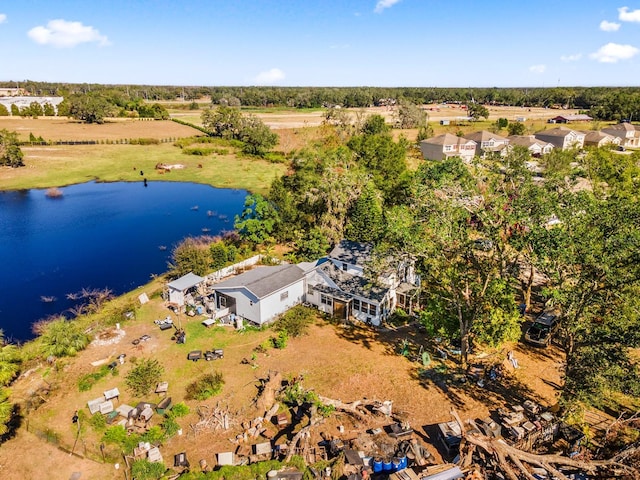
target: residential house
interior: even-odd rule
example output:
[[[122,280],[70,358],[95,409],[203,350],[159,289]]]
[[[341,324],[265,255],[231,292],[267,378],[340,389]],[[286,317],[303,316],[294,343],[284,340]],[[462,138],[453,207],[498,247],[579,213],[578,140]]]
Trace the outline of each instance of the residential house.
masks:
[[[442,160],[451,157],[459,157],[464,161],[468,162],[472,160],[475,154],[476,148],[476,142],[448,133],[429,138],[420,142],[420,148],[424,158],[430,160]]]
[[[555,145],[538,139],[533,135],[513,135],[508,137],[509,138],[511,147],[520,146],[527,148],[533,157],[540,157],[552,151]]]
[[[585,135],[584,146],[591,146],[600,147],[608,145],[620,145],[622,139],[619,137],[611,135],[602,131],[584,131]]]
[[[556,128],[545,130],[535,133],[535,137],[539,140],[553,144],[555,148],[558,148],[562,150],[567,150],[575,148],[581,149],[583,147],[584,143],[585,134],[565,127],[556,127]]]
[[[305,295],[305,286],[304,271],[296,265],[285,264],[285,265],[258,267],[216,284],[212,286],[215,297],[215,305],[217,310],[229,315],[233,314],[253,323],[259,325],[269,322],[295,305],[303,302]]]
[[[505,156],[509,150],[509,139],[485,130],[474,132],[464,136],[465,139],[474,141],[476,143],[475,156],[484,156],[487,154],[495,153],[501,156]]]
[[[559,115],[550,119],[549,119],[548,123],[560,123],[583,122],[588,122],[593,120],[593,118],[585,114],[568,114],[566,115]]]
[[[330,252],[326,259],[307,266],[306,281],[306,301],[324,312],[341,319],[353,318],[374,325],[380,325],[395,309],[399,305],[410,310],[416,301],[418,280],[412,267],[407,265],[402,265],[395,271],[384,274],[373,280],[365,271],[365,266],[371,259],[373,248],[371,244],[343,240]]]
[[[628,122],[624,122],[600,129],[601,131],[608,134],[621,139],[620,145],[627,147],[640,147],[640,130],[634,125]]]

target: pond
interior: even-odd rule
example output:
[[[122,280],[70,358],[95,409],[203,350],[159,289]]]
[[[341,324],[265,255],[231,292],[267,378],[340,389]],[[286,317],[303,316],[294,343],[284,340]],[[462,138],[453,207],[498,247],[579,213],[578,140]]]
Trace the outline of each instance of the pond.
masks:
[[[0,191],[0,325],[7,338],[21,341],[33,338],[30,325],[37,320],[68,311],[79,303],[72,299],[83,289],[111,289],[116,296],[149,282],[151,276],[166,272],[172,249],[186,236],[213,235],[232,229],[235,215],[241,212],[247,191],[218,189],[205,185],[173,182],[99,183],[91,182],[62,188],[58,198],[48,197],[45,190]]]

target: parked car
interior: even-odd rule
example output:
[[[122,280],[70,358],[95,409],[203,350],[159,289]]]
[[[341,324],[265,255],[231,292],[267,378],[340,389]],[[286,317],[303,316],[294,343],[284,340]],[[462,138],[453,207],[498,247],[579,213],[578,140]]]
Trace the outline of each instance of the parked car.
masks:
[[[533,345],[545,347],[551,343],[552,336],[557,327],[557,315],[549,312],[545,312],[538,316],[531,326],[527,330],[525,333],[525,341]]]

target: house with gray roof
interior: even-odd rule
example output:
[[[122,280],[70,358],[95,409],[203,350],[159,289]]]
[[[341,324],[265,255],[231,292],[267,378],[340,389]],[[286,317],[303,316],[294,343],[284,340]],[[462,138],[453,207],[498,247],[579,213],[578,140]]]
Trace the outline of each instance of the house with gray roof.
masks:
[[[603,128],[600,130],[607,134],[620,138],[620,145],[633,148],[640,147],[640,129],[628,122],[624,122]]]
[[[258,325],[268,323],[295,305],[303,302],[305,294],[305,271],[296,265],[285,265],[257,267],[239,275],[211,286],[215,297],[215,305],[218,310],[228,310],[228,314],[233,314]]]
[[[622,140],[620,137],[614,136],[602,131],[585,131],[585,136],[584,145],[589,146],[600,147],[610,145],[620,145]]]
[[[521,146],[527,148],[527,149],[533,157],[539,157],[551,152],[555,148],[553,144],[538,139],[533,135],[513,135],[508,137],[510,141],[510,146]]]
[[[189,273],[167,284],[166,289],[167,298],[170,305],[177,307],[182,307],[185,305],[186,297],[191,293],[196,293],[199,287],[205,282],[205,278],[199,276],[190,271]]]
[[[476,150],[476,142],[471,140],[448,133],[426,139],[420,142],[420,148],[424,158],[430,160],[443,160],[452,157],[460,157],[463,161],[470,162],[474,157]]]
[[[494,153],[504,157],[510,149],[509,146],[510,140],[507,138],[485,130],[481,131],[473,132],[465,135],[464,138],[475,142],[475,156],[482,157]]]
[[[584,144],[585,134],[568,128],[563,126],[551,129],[543,130],[535,133],[535,137],[539,140],[553,144],[555,148],[558,148],[562,150],[567,150],[575,148],[579,149],[583,148]]]
[[[306,301],[320,310],[339,319],[354,319],[378,326],[397,308],[399,297],[404,301],[399,306],[405,307],[404,300],[409,301],[416,296],[416,282],[414,270],[408,266],[398,268],[374,278],[365,270],[374,250],[372,244],[343,240],[329,253],[326,260],[307,270],[306,279]]]

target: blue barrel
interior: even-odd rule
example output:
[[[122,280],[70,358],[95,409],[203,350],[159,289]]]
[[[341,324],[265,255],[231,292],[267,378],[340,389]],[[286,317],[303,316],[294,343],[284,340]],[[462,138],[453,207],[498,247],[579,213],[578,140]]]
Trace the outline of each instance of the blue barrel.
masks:
[[[385,472],[389,472],[393,471],[393,465],[392,461],[388,460],[385,460],[383,463],[383,469],[381,469]]]
[[[382,459],[379,458],[375,458],[373,461],[373,472],[375,473],[379,473],[383,471],[383,463]]]
[[[401,461],[399,458],[395,457],[394,457],[392,461],[392,471],[396,472],[402,469],[401,465]]]
[[[399,465],[398,470],[406,469],[408,465],[407,461],[407,457],[404,455],[400,457],[399,458]]]

